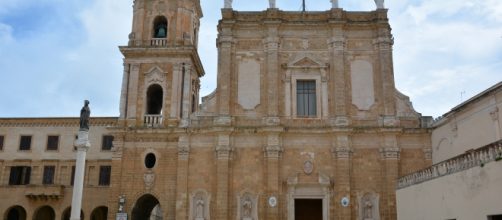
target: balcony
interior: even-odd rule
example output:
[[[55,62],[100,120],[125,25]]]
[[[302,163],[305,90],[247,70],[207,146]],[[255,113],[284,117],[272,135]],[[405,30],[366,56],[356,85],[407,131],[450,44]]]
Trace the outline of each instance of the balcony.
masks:
[[[162,115],[145,115],[144,118],[144,126],[150,128],[155,128],[162,127],[163,123],[163,119]]]
[[[38,200],[58,199],[62,198],[64,195],[64,186],[60,185],[28,185],[26,188],[25,192],[25,196],[29,198],[30,199]]]
[[[498,161],[502,160],[502,140],[493,143],[475,150],[469,151],[463,154],[445,161],[439,163],[427,168],[402,177],[398,179],[398,184],[397,188],[400,189],[404,188],[441,177],[459,172],[478,166],[482,167],[487,163],[494,161]]]

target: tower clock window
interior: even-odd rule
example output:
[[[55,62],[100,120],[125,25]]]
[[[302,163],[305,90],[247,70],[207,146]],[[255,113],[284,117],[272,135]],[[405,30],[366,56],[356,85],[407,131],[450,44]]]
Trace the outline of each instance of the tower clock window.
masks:
[[[164,16],[159,16],[155,18],[154,23],[154,38],[167,38],[167,29],[168,25],[167,20]]]
[[[152,84],[154,85],[149,86],[147,92],[147,114],[152,115],[160,115],[162,111],[163,99],[163,90],[161,86],[157,84]]]

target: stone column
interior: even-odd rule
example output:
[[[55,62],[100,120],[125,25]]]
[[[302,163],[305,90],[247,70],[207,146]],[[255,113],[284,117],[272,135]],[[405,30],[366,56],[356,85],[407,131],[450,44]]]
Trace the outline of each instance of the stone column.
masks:
[[[382,163],[382,167],[384,175],[382,177],[382,185],[383,187],[382,192],[381,203],[383,208],[382,219],[395,220],[397,219],[396,200],[396,194],[395,192],[397,184],[400,153],[400,149],[397,147],[382,147],[380,151]]]
[[[182,135],[184,136],[179,137],[178,148],[177,174],[176,191],[176,220],[188,220],[188,209],[189,211],[188,204],[189,199],[188,186],[188,169],[189,163],[190,141],[190,137],[186,135]]]
[[[136,105],[137,107],[138,95],[138,85],[140,66],[139,64],[131,64],[129,77],[128,88],[127,109],[127,115],[125,116],[128,121],[127,125],[132,125],[136,126],[137,124],[135,123],[139,123],[143,120],[138,120],[140,121],[136,122],[137,110]]]
[[[279,47],[278,28],[279,22],[275,21],[264,21],[267,28],[267,36],[264,40],[265,49],[266,57],[266,81],[267,113],[268,117],[274,118],[278,116],[278,111],[279,107],[278,104],[279,84],[279,76],[278,69],[279,65],[278,52]]]
[[[233,44],[232,29],[226,24],[221,24],[221,29],[220,36],[217,41],[218,47],[219,56],[218,63],[218,80],[217,78],[218,95],[217,99],[218,105],[218,112],[220,116],[226,116],[230,115],[231,92],[232,78],[232,50]]]
[[[127,98],[129,90],[128,86],[129,82],[130,72],[130,64],[124,62],[123,65],[124,69],[123,74],[122,85],[120,101],[120,119],[125,119],[126,117],[127,111],[126,113],[127,107]]]
[[[330,94],[333,94],[330,100],[332,101],[329,107],[330,109],[330,117],[334,118],[332,124],[339,126],[349,126],[349,121],[347,115],[347,110],[346,101],[347,103],[345,68],[345,53],[346,41],[344,36],[343,25],[343,21],[341,21],[341,13],[336,13],[335,21],[334,19],[331,30],[332,32],[332,37],[329,42],[331,54],[330,71]]]
[[[192,90],[191,85],[192,85],[191,80],[191,65],[187,64],[183,64],[182,71],[182,76],[184,77],[182,81],[183,83],[183,91],[181,103],[180,103],[182,107],[182,117],[180,125],[182,127],[187,127],[189,124],[189,117],[191,112],[191,108],[190,104],[191,100],[190,94]]]
[[[352,156],[352,150],[350,147],[350,137],[347,135],[337,135],[334,142],[337,145],[332,149],[333,157],[335,160],[336,167],[334,175],[335,177],[334,194],[334,211],[336,218],[334,219],[351,219],[351,210],[355,201],[350,201],[348,207],[342,207],[341,202],[342,198],[346,197],[351,200],[351,186],[350,182],[351,178]]]
[[[216,198],[216,212],[215,219],[222,220],[229,220],[229,176],[230,162],[232,154],[232,148],[230,144],[230,134],[219,134],[217,138],[216,154],[217,164],[216,174],[217,178],[216,189],[217,193]]]
[[[278,220],[280,217],[280,205],[277,205],[274,207],[269,206],[268,202],[268,198],[273,197],[280,198],[280,172],[279,174],[280,159],[282,152],[279,133],[272,133],[267,135],[266,145],[264,150],[264,154],[266,163],[267,174],[266,191],[267,192],[265,200],[266,202],[266,220]]]
[[[71,211],[71,220],[80,220],[81,207],[82,201],[82,197],[84,181],[84,175],[85,165],[86,153],[90,146],[89,137],[88,138],[89,132],[87,131],[79,131],[78,135],[78,139],[75,141],[74,145],[77,149],[76,158],[76,164],[74,181],[72,202]]]

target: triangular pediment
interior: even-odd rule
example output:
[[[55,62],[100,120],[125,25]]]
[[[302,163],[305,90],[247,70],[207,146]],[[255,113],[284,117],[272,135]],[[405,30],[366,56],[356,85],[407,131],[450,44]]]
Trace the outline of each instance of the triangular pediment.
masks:
[[[305,67],[320,66],[319,63],[315,62],[315,61],[308,57],[305,57],[301,59],[293,64],[293,66]]]
[[[326,66],[326,65],[319,61],[319,59],[317,59],[309,55],[301,55],[287,64],[287,67],[300,68],[322,68]]]

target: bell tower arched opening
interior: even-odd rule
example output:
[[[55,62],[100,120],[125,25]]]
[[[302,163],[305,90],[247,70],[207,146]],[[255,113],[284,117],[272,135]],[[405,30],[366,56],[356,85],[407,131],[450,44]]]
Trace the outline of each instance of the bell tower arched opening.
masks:
[[[154,19],[153,30],[153,38],[167,38],[168,28],[168,24],[167,19],[163,16],[159,16]]]
[[[163,103],[163,89],[160,85],[156,84],[155,84],[148,86],[147,95],[147,114],[150,115],[161,115],[162,111]]]

